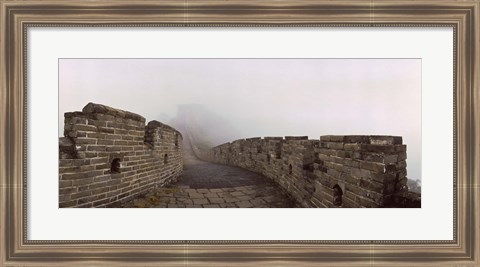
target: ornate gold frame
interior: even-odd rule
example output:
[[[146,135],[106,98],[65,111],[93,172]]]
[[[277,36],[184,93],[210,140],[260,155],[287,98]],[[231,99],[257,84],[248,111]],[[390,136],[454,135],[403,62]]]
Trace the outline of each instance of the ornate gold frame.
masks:
[[[117,1],[107,0],[90,1],[30,0],[22,1],[0,0],[1,59],[0,170],[1,177],[0,228],[0,266],[23,266],[56,265],[60,266],[87,265],[112,265],[151,266],[163,264],[168,265],[234,266],[243,265],[298,265],[305,266],[334,265],[417,265],[448,266],[457,265],[478,266],[480,253],[479,171],[480,153],[479,93],[480,41],[479,0],[455,1],[451,0],[409,1],[353,1],[303,0],[299,1],[235,0],[166,1],[134,0]],[[163,26],[186,27],[219,26],[356,26],[368,27],[397,26],[450,26],[454,28],[455,63],[454,80],[456,87],[455,141],[456,147],[455,216],[454,241],[232,241],[30,241],[26,239],[26,74],[26,27],[54,25],[61,26]]]

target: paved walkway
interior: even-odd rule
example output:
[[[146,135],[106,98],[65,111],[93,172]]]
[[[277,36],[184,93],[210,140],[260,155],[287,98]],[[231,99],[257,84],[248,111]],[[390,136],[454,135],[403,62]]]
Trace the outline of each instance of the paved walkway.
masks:
[[[126,208],[132,208],[136,207],[143,208],[149,207],[156,208],[270,208],[283,208],[294,207],[295,203],[284,194],[278,186],[267,178],[263,176],[247,170],[237,167],[218,164],[202,161],[195,157],[192,152],[187,150],[185,154],[185,168],[183,173],[176,184],[172,185],[168,188],[161,188],[147,194],[123,205]]]

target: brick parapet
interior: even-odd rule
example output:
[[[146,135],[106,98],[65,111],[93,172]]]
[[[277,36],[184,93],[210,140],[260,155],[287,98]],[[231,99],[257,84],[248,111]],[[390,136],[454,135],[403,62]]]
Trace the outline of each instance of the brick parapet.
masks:
[[[351,136],[330,135],[321,136],[319,140],[310,140],[306,137],[270,137],[239,140],[218,146],[206,151],[196,151],[198,157],[214,162],[238,166],[263,174],[275,181],[304,207],[419,207],[421,202],[420,194],[407,193],[406,146],[402,142],[402,138],[397,136]],[[339,191],[341,195],[341,205],[338,198]]]
[[[176,180],[183,168],[182,145],[182,135],[172,127],[154,121],[145,126],[145,118],[137,114],[94,103],[88,103],[81,112],[73,112],[65,113],[64,137],[59,138],[60,157],[59,162],[59,207],[111,207],[132,199],[136,196],[166,185]],[[116,163],[118,168],[113,168]]]

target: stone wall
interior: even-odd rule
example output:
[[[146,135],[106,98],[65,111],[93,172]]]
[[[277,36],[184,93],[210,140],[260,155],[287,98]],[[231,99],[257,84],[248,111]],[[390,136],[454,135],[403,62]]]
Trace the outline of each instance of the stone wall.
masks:
[[[183,168],[182,145],[182,135],[174,128],[156,121],[151,121],[145,127],[145,118],[136,114],[102,105],[90,103],[83,108],[82,112],[73,112],[65,113],[64,137],[60,138],[59,181],[59,207],[114,207],[121,202],[130,200],[136,196],[166,185],[176,180]]]
[[[301,207],[420,207],[421,203],[420,194],[408,192],[406,164],[406,145],[402,144],[402,138],[394,136],[321,136],[319,140],[310,140],[306,137],[270,137],[239,140],[221,145],[204,152],[194,147],[195,154],[202,159],[214,162],[242,167],[264,175],[276,181],[282,188],[299,202]]]

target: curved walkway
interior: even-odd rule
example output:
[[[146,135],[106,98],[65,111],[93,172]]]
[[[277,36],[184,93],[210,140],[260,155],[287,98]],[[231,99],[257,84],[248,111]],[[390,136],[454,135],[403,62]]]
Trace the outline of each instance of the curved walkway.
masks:
[[[147,194],[123,205],[123,207],[131,208],[136,207],[181,208],[265,208],[270,207],[283,208],[294,207],[295,203],[283,193],[281,189],[276,184],[265,177],[256,173],[237,167],[218,164],[202,161],[195,157],[191,151],[187,150],[185,154],[185,168],[183,173],[176,183],[167,188],[161,188]]]

